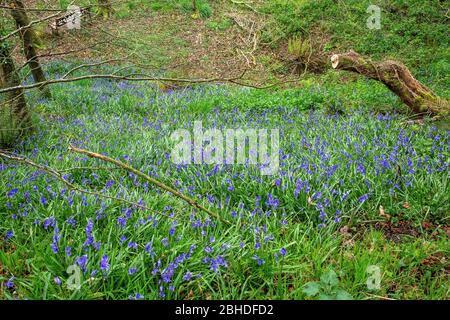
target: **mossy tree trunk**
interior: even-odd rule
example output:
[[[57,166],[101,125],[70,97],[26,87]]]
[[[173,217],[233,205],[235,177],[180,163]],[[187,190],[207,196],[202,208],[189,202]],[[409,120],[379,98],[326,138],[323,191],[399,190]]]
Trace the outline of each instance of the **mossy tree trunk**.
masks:
[[[12,7],[15,7],[11,11],[11,15],[15,21],[17,29],[22,28],[20,35],[23,42],[23,49],[34,80],[37,83],[45,82],[46,78],[43,71],[38,59],[36,49],[34,44],[35,36],[32,27],[27,27],[30,23],[22,0],[11,0]],[[45,86],[40,86],[39,88],[43,95],[48,98],[51,98],[51,94],[49,88]]]
[[[430,89],[415,79],[406,66],[399,62],[391,60],[379,62],[373,62],[369,59],[364,57],[353,51],[341,54],[336,54],[331,57],[332,68],[355,72],[363,75],[369,78],[380,81],[399,97],[415,114],[424,114],[444,116],[449,114],[450,106],[448,101],[438,96]]]

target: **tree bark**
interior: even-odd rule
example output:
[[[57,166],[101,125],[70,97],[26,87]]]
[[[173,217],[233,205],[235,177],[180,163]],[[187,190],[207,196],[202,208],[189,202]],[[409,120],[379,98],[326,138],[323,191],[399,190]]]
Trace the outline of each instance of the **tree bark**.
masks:
[[[371,79],[380,81],[399,97],[414,113],[419,114],[439,115],[440,116],[449,114],[450,108],[449,102],[445,99],[439,97],[430,89],[415,79],[406,66],[399,62],[391,60],[379,62],[373,62],[369,59],[364,57],[353,51],[341,54],[336,54],[331,57],[331,61],[333,69],[338,69],[355,72],[363,75]]]
[[[22,28],[24,29],[19,32],[23,42],[23,49],[34,80],[37,83],[45,82],[46,80],[44,73],[38,59],[36,50],[34,44],[34,33],[31,27],[27,27],[30,22],[26,13],[22,0],[11,0],[12,4],[15,9],[11,10],[11,15],[15,21],[17,29]],[[49,88],[45,86],[40,86],[39,88],[43,95],[48,98],[51,98],[51,94]]]
[[[6,93],[4,98],[1,102],[0,107],[0,112],[12,116],[19,124],[17,129],[22,132],[30,131],[32,122],[30,114],[28,110],[24,93],[22,89],[16,89]],[[0,87],[11,87],[20,86],[19,76],[17,75],[14,63],[10,55],[9,49],[6,43],[2,43],[0,46]],[[8,117],[2,117],[4,121]]]

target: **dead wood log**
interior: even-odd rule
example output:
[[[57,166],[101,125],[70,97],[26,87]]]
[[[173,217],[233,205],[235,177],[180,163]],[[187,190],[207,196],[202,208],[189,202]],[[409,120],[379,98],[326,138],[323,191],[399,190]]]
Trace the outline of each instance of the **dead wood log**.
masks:
[[[332,68],[337,69],[355,72],[363,75],[371,79],[380,81],[399,97],[415,114],[427,114],[436,116],[444,116],[449,114],[450,106],[448,100],[439,97],[430,89],[415,79],[409,70],[405,65],[398,61],[388,60],[380,62],[373,62],[368,58],[364,57],[353,51],[341,54],[336,54],[331,57]]]

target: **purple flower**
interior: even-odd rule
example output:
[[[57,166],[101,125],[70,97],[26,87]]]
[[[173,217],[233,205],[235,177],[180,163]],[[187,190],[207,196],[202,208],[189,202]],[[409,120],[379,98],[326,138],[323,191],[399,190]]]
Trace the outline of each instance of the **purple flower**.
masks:
[[[137,249],[138,245],[136,242],[130,241],[128,244],[128,248],[133,249]]]
[[[128,273],[129,275],[133,275],[137,272],[137,268],[133,267],[131,268],[129,268]]]
[[[281,248],[280,250],[280,254],[281,256],[285,256],[287,252],[285,248]]]
[[[59,251],[59,246],[58,244],[61,237],[60,233],[59,235],[59,229],[57,227],[54,229],[54,233],[53,235],[51,247],[52,250],[56,255]]]
[[[114,180],[108,180],[105,185],[106,188],[109,188],[113,186],[114,184]]]
[[[109,259],[107,255],[103,255],[100,262],[100,270],[105,271],[105,272],[109,270],[110,268],[110,264],[109,266],[108,259]]]
[[[268,207],[272,207],[275,211],[279,205],[279,200],[276,198],[272,196],[273,195],[269,193],[268,196],[268,201],[267,199],[266,204]]]
[[[82,255],[84,256],[78,257],[76,260],[76,264],[84,271],[82,272],[86,272],[87,259],[87,255]]]
[[[68,245],[65,249],[66,256],[68,257],[72,256],[71,255],[72,248],[69,246]]]
[[[145,252],[146,252],[151,256],[149,257],[153,257],[155,254],[155,253],[153,249],[153,244],[154,243],[150,242],[146,244],[144,248]]]
[[[162,277],[163,282],[167,283],[171,282],[171,279],[174,273],[175,269],[173,266],[174,265],[170,265],[165,269],[163,270],[161,274],[161,279]]]
[[[56,283],[59,287],[60,286],[62,282],[61,281],[59,277],[55,277],[54,279],[55,285]]]
[[[5,234],[5,240],[9,240],[10,239],[14,236],[14,232],[12,230],[8,230]]]
[[[188,271],[188,273],[187,271],[183,277],[183,280],[186,281],[190,281],[190,279],[191,279],[193,275],[192,273]]]
[[[364,167],[362,163],[358,163],[357,166],[357,171],[363,175],[367,174],[366,173],[365,167]]]
[[[5,283],[7,284],[5,284],[8,289],[12,289],[14,286],[14,281],[15,277],[13,276]]]
[[[75,228],[76,226],[76,220],[72,217],[74,216],[70,216],[66,221],[66,223]]]
[[[369,196],[368,194],[366,194],[362,195],[362,196],[358,198],[358,201],[361,203],[366,202],[364,201],[368,200]]]
[[[16,194],[17,194],[18,190],[17,188],[11,190],[7,193],[7,197],[11,198],[12,197]]]
[[[165,247],[167,247],[169,243],[167,238],[163,238],[161,241],[162,245]]]
[[[135,294],[135,296],[130,295],[129,298],[129,300],[139,300],[144,299],[144,296],[139,293]]]
[[[92,233],[93,231],[94,224],[92,220],[93,219],[89,219],[87,225],[85,229],[86,237],[86,241],[84,242],[84,246],[88,247],[86,246],[93,245],[94,243],[94,238]]]
[[[210,269],[215,272],[218,272],[220,266],[227,267],[228,265],[224,257],[219,255],[215,258],[212,258],[210,261]]]
[[[258,265],[260,266],[264,264],[265,264],[265,260],[263,259],[262,259],[256,255],[255,256],[254,254],[253,259],[257,261]]]
[[[205,248],[204,251],[209,254],[213,252],[213,248],[209,246]]]
[[[40,201],[42,205],[46,205],[47,203],[47,199],[43,196],[41,196]]]
[[[118,225],[123,228],[124,227],[126,226],[127,222],[127,218],[125,217],[118,217],[117,222]]]
[[[54,228],[56,224],[56,221],[54,217],[52,217],[54,216],[50,217],[44,220],[43,226],[46,231],[49,227],[50,227]]]

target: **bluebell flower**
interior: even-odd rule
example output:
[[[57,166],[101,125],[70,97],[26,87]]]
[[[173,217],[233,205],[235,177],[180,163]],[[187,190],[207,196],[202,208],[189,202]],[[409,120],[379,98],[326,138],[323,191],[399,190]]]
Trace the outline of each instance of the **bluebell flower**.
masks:
[[[56,227],[55,227],[53,236],[52,241],[51,247],[52,251],[56,254],[59,252],[59,241],[61,237],[61,235],[59,233],[59,229]]]
[[[209,246],[208,246],[206,247],[205,247],[204,251],[209,254],[213,252],[213,248]]]
[[[86,267],[88,259],[87,255],[83,255],[83,256],[77,258],[76,260],[76,264],[81,268],[83,272],[86,272]]]
[[[100,262],[100,270],[104,271],[105,272],[109,270],[110,268],[109,261],[108,263],[109,257],[107,255],[103,255]]]
[[[267,198],[266,204],[269,208],[270,207],[275,210],[279,205],[279,200],[277,198],[273,197],[271,193],[268,194],[268,200]]]
[[[43,196],[41,196],[40,201],[42,205],[47,205],[47,203],[48,203],[46,198]]]
[[[144,248],[145,252],[149,254],[150,256],[151,257],[155,255],[152,242],[150,242],[146,244]]]
[[[188,271],[184,274],[183,279],[185,281],[190,281],[193,275],[191,272]]]
[[[18,189],[16,188],[15,188],[11,190],[7,193],[7,197],[11,198],[12,197],[18,193]]]
[[[368,194],[366,194],[362,195],[362,196],[358,198],[358,201],[361,203],[366,202],[364,201],[368,200],[369,196]]]
[[[137,249],[138,245],[136,242],[130,241],[128,244],[128,248],[133,249]]]
[[[44,220],[43,226],[46,231],[49,227],[50,227],[54,228],[56,224],[56,220],[54,216],[50,217]]]
[[[131,295],[129,296],[129,300],[140,300],[144,299],[144,295],[142,295],[139,293],[138,293],[133,296]]]
[[[14,287],[14,283],[15,277],[13,276],[6,282],[5,286],[9,289],[12,289]]]
[[[5,234],[5,240],[9,240],[10,239],[14,236],[14,232],[12,230],[8,230]]]
[[[137,272],[137,268],[133,267],[132,267],[128,269],[128,273],[129,275],[133,275]]]

